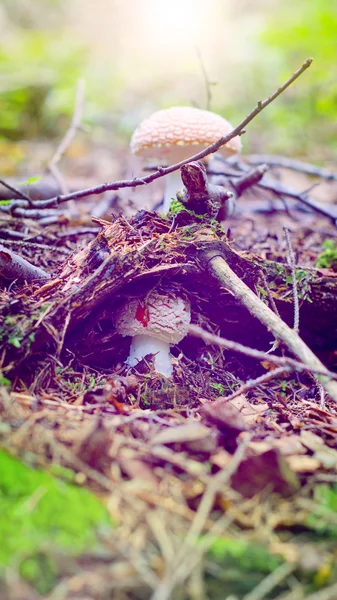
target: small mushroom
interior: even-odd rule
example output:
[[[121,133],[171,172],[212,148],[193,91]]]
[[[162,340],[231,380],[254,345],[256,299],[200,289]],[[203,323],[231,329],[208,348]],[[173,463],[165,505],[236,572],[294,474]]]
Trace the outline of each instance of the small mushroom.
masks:
[[[173,294],[165,294],[152,291],[143,299],[132,299],[126,302],[119,310],[115,319],[116,330],[123,336],[133,336],[129,356],[125,362],[130,366],[134,366],[148,354],[154,354],[154,369],[169,378],[173,370],[170,353],[170,345],[179,343],[187,333],[190,320],[190,305],[186,300]]]
[[[148,118],[142,121],[133,133],[130,144],[131,152],[136,155],[170,165],[185,159],[201,151],[232,131],[233,127],[228,121],[219,115],[209,111],[187,106],[179,106],[157,111]],[[181,187],[180,172],[176,171],[166,176],[166,182],[163,211],[168,212],[172,198],[175,198],[177,192]],[[236,136],[225,145],[219,149],[219,153],[226,157],[241,151],[241,142],[240,137]]]

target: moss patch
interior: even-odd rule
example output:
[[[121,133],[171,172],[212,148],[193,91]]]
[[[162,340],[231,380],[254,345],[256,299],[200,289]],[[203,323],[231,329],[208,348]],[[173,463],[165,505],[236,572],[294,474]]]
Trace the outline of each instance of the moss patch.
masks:
[[[0,527],[2,540],[0,547],[0,565],[15,564],[23,577],[33,582],[39,591],[44,593],[53,585],[56,574],[56,570],[50,551],[52,547],[53,553],[67,550],[67,554],[77,555],[85,550],[95,550],[98,546],[97,531],[99,527],[107,527],[112,525],[109,515],[103,505],[88,491],[56,478],[45,472],[28,467],[15,458],[0,449]]]

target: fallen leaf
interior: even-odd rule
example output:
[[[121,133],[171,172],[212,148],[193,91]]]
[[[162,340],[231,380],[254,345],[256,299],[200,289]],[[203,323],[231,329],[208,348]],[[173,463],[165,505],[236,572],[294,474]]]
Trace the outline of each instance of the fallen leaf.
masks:
[[[202,421],[215,426],[223,433],[236,437],[241,432],[247,430],[245,422],[238,409],[230,404],[225,398],[221,397],[216,400],[202,406],[199,411]]]
[[[197,422],[193,422],[173,427],[170,427],[163,429],[150,440],[150,444],[155,445],[170,444],[179,442],[182,443],[192,441],[198,441],[210,435],[211,431],[210,428],[203,425]]]
[[[307,450],[301,442],[299,436],[295,435],[291,435],[287,436],[285,435],[280,438],[276,438],[269,436],[262,441],[254,442],[249,442],[249,448],[255,452],[255,453],[260,454],[272,448],[278,449],[283,456],[297,455],[301,454],[306,454]]]
[[[337,469],[337,450],[331,448],[325,444],[324,440],[317,435],[309,431],[301,431],[301,439],[304,445],[308,448],[313,452],[314,452],[313,457],[315,459],[326,469]]]
[[[233,457],[230,453],[225,450],[221,450],[221,451],[215,454],[211,457],[210,458],[210,462],[215,465],[222,469],[223,469],[227,468],[230,463],[231,462]]]
[[[273,492],[279,493],[283,496],[289,496],[296,492],[301,486],[296,474],[292,471],[285,458],[283,458],[278,450],[272,449],[260,455],[248,457],[240,463],[236,471],[231,478],[231,486],[245,497],[250,498],[259,493],[268,487]]]
[[[241,395],[236,398],[230,401],[230,404],[238,410],[242,416],[246,425],[250,425],[255,424],[258,419],[263,413],[267,411],[269,407],[267,403],[263,403],[255,405],[250,404],[244,395]]]
[[[302,430],[300,436],[300,438],[302,442],[309,450],[314,451],[320,449],[326,445],[322,439],[322,438],[310,431]]]
[[[297,456],[288,456],[287,461],[290,467],[294,472],[299,473],[314,473],[321,465],[320,461],[313,457],[307,456]]]
[[[177,426],[169,428],[163,429],[150,440],[151,445],[174,444],[182,445],[184,449],[194,452],[206,454],[211,454],[217,451],[218,447],[218,440],[219,434],[210,428],[205,426],[198,422],[192,422],[187,424]]]
[[[118,457],[118,462],[122,470],[128,475],[130,479],[136,479],[148,485],[152,488],[159,488],[159,480],[155,475],[153,469],[144,461],[136,457],[135,452],[131,449],[127,448],[123,448]]]

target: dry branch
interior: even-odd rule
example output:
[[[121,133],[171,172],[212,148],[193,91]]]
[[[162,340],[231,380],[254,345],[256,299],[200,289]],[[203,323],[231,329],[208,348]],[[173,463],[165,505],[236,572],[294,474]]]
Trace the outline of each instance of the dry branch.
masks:
[[[283,184],[269,176],[264,177],[255,183],[261,189],[271,192],[277,196],[282,197],[284,196],[300,202],[314,211],[330,219],[335,224],[337,220],[337,208],[333,205],[327,206],[323,203],[316,200],[309,194],[310,190],[299,192],[289,186]],[[209,175],[224,176],[231,186],[235,187],[237,180],[242,177],[242,172],[246,172],[249,177],[250,168],[244,161],[235,158],[231,160],[231,164],[226,163],[222,157],[216,157],[222,164],[222,168],[217,170],[209,169],[208,171]],[[260,167],[264,167],[263,163]]]
[[[30,282],[36,280],[49,279],[50,275],[42,269],[33,265],[28,261],[0,244],[0,275],[6,279],[11,280],[16,280]]]
[[[253,154],[245,157],[248,163],[255,165],[258,165],[264,163],[270,166],[280,167],[314,176],[331,181],[337,181],[337,173],[325,168],[321,167],[305,162],[281,156],[261,154]]]
[[[244,128],[248,124],[265,108],[286,90],[304,71],[309,68],[312,62],[312,58],[308,58],[294,74],[282,85],[266,99],[258,102],[256,106],[241,122],[238,126],[233,129],[231,133],[221,138],[216,142],[204,150],[194,155],[187,159],[168,167],[163,168],[159,168],[148,176],[135,178],[132,180],[124,180],[106,183],[90,188],[44,200],[36,201],[34,204],[35,208],[42,209],[55,207],[66,201],[75,200],[96,194],[100,194],[110,190],[115,190],[143,185],[150,183],[157,179],[177,170],[187,163],[200,160],[213,153],[217,152],[219,148],[226,144],[233,138],[244,133]],[[25,208],[26,206],[23,200],[19,200],[12,203],[12,211],[17,207]]]
[[[260,361],[265,361],[284,369],[291,369],[300,372],[308,371],[308,366],[304,362],[300,362],[288,357],[278,356],[264,352],[258,350],[224,338],[213,334],[204,330],[200,327],[195,325],[189,325],[189,334],[199,338],[209,344],[217,345],[235,352],[237,352]],[[333,380],[337,380],[337,374],[331,371],[328,371],[323,365],[323,368],[311,368],[312,373],[319,375],[326,375]]]
[[[67,191],[63,178],[58,168],[58,164],[70,145],[81,125],[85,95],[85,79],[78,79],[75,104],[73,116],[69,127],[52,157],[49,161],[47,167],[50,172],[53,176],[58,184],[62,193],[65,194]]]
[[[260,320],[272,332],[274,336],[286,345],[288,349],[304,363],[307,365],[309,371],[315,369],[325,370],[327,376],[321,376],[320,380],[326,391],[330,394],[331,398],[337,402],[337,383],[328,377],[328,371],[321,362],[303,341],[300,337],[297,332],[293,330],[283,321],[265,304],[254,293],[233,271],[221,256],[205,252],[202,258],[208,266],[208,270],[217,278],[219,282],[232,292],[248,310],[252,315]]]

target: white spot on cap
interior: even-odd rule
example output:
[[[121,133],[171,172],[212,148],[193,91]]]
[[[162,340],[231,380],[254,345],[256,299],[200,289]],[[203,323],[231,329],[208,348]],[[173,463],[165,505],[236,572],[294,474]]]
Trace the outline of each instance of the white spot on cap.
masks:
[[[187,157],[191,154],[190,149],[192,145],[195,152],[197,145],[201,150],[227,135],[232,131],[233,127],[227,120],[215,113],[197,108],[180,106],[162,110],[156,112],[142,122],[133,133],[130,144],[131,150],[135,155],[156,159],[163,158],[162,147],[170,147],[170,153],[165,152],[165,159],[172,163]],[[240,152],[242,146],[240,137],[236,136],[225,145],[220,148],[219,152],[226,156]],[[182,155],[182,146],[186,155]]]

